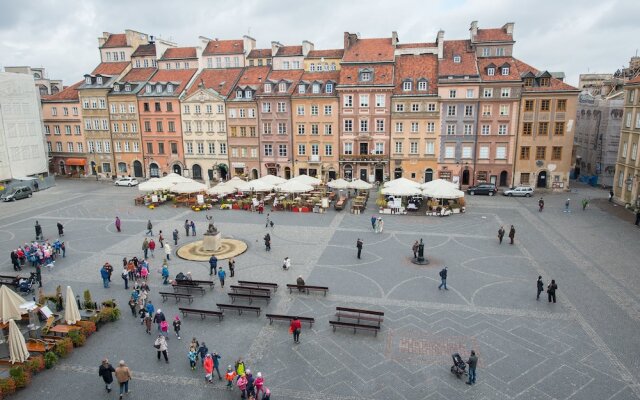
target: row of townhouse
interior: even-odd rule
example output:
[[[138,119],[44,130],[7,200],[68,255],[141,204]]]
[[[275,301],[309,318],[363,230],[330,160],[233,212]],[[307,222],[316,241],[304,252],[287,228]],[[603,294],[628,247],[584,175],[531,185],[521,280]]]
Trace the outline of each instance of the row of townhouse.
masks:
[[[568,185],[578,91],[547,71],[540,71],[513,57],[513,23],[496,29],[480,29],[473,21],[468,40],[445,40],[443,31],[430,43],[400,43],[395,31],[389,38],[363,38],[345,31],[343,49],[315,50],[313,44],[305,40],[301,46],[286,46],[272,41],[270,49],[257,49],[253,38],[226,40],[202,38],[200,47],[182,47],[129,29],[123,34],[106,33],[99,39],[101,63],[80,82],[43,99],[44,120],[53,171],[63,174],[151,177],[173,172],[206,181],[227,179],[233,176],[258,177],[269,173],[287,178],[304,173],[327,180],[339,177],[377,182],[402,176],[421,181],[444,178],[466,185],[487,181],[501,185],[524,184],[561,189]]]

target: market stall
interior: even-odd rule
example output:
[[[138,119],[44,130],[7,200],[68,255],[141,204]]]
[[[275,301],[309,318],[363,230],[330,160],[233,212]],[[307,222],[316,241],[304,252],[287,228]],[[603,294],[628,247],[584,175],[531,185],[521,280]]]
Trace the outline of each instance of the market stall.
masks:
[[[426,213],[428,215],[445,215],[463,212],[465,211],[464,192],[457,189],[457,185],[445,180],[440,179],[422,184],[423,190],[423,194],[429,198],[427,202],[428,207]]]

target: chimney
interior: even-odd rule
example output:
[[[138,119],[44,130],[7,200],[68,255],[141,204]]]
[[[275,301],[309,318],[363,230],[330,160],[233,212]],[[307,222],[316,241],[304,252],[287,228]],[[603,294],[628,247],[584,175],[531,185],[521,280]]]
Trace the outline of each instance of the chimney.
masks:
[[[280,47],[282,47],[282,44],[276,41],[272,41],[271,44],[271,49],[272,57],[275,57],[277,52]]]
[[[305,40],[302,43],[302,48],[303,56],[305,56],[306,57],[309,52],[310,51],[314,49],[314,45],[312,42]]]
[[[392,31],[391,42],[394,47],[396,46],[399,40],[398,41],[398,36],[397,31]]]
[[[478,22],[476,21],[472,21],[470,26],[471,40],[474,41],[476,36],[477,36],[478,30]]]
[[[256,48],[256,40],[248,35],[244,35],[243,38],[243,45],[245,54],[249,54],[252,50]]]
[[[357,34],[352,34],[348,32],[344,32],[344,48],[345,50],[349,49],[352,45],[356,43],[358,39]]]
[[[111,34],[108,32],[103,32],[103,36],[98,38],[99,47],[102,47],[106,42],[108,38]]]
[[[443,60],[444,56],[444,30],[439,30],[437,34],[436,42],[438,49],[438,58]]]
[[[512,22],[510,22],[503,25],[502,30],[506,32],[507,34],[512,35],[513,35],[514,23]]]

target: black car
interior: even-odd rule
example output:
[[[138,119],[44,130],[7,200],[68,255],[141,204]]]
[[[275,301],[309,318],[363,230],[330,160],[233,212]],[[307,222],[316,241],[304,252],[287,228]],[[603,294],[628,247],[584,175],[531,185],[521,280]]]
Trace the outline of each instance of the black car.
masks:
[[[471,195],[479,194],[483,194],[487,195],[492,196],[498,191],[496,185],[491,183],[484,183],[468,187],[467,189],[467,193]]]

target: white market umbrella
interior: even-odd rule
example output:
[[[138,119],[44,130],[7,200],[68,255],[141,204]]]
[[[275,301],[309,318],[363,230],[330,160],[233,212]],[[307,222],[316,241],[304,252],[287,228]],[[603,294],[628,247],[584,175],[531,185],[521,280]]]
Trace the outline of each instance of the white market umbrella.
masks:
[[[286,182],[286,179],[282,178],[272,175],[266,175],[260,178],[259,179],[259,180],[268,184],[274,185],[278,185],[283,183]]]
[[[170,188],[173,184],[168,182],[162,181],[161,178],[152,178],[147,181],[143,182],[138,185],[138,190],[140,191],[149,192],[157,190],[165,190]]]
[[[22,315],[25,311],[19,307],[26,301],[24,299],[12,290],[6,285],[2,285],[0,288],[0,322],[5,323],[12,319],[20,320]]]
[[[197,182],[193,181],[191,182],[185,182],[174,184],[170,189],[171,192],[181,194],[189,194],[201,192],[207,190],[207,185]]]
[[[298,193],[309,192],[314,190],[313,186],[292,180],[290,180],[278,185],[277,190],[281,192],[288,193]]]
[[[458,189],[458,185],[454,183],[444,179],[438,179],[427,182],[421,184],[420,187],[424,190],[434,187],[438,187],[442,185],[453,187],[454,189]]]
[[[349,188],[359,190],[366,190],[370,189],[374,186],[373,185],[360,179],[356,179],[349,183],[350,184],[346,187]]]
[[[423,190],[423,194],[430,197],[440,199],[454,199],[464,197],[464,192],[459,190],[446,181],[431,185]]]
[[[258,179],[247,182],[240,183],[235,186],[238,191],[245,192],[268,192],[272,190],[274,186],[266,183]]]
[[[67,286],[65,302],[65,310],[64,319],[68,325],[75,325],[81,318],[72,288],[69,286]]]
[[[13,364],[17,362],[22,363],[28,359],[30,355],[27,349],[23,334],[20,331],[17,325],[12,318],[9,322],[9,329],[8,344],[10,355],[10,362]]]
[[[189,178],[183,177],[175,173],[171,173],[166,176],[159,178],[161,181],[169,183],[174,184],[185,182],[195,182],[195,181]]]
[[[295,177],[289,180],[292,180],[303,183],[308,185],[315,186],[319,185],[321,183],[321,179],[315,178],[305,174],[303,174]]]
[[[386,187],[381,190],[382,194],[388,195],[399,196],[407,196],[420,195],[422,194],[422,190],[418,188],[405,184],[398,184],[390,187]]]
[[[328,182],[327,186],[333,189],[345,189],[349,188],[349,184],[351,183],[341,178]]]
[[[406,178],[401,177],[387,182],[383,185],[385,188],[399,185],[415,187],[415,188],[419,188],[420,187],[420,183],[414,181]]]
[[[235,188],[225,183],[221,183],[211,188],[207,189],[207,193],[213,195],[221,195],[223,196],[235,192]]]

